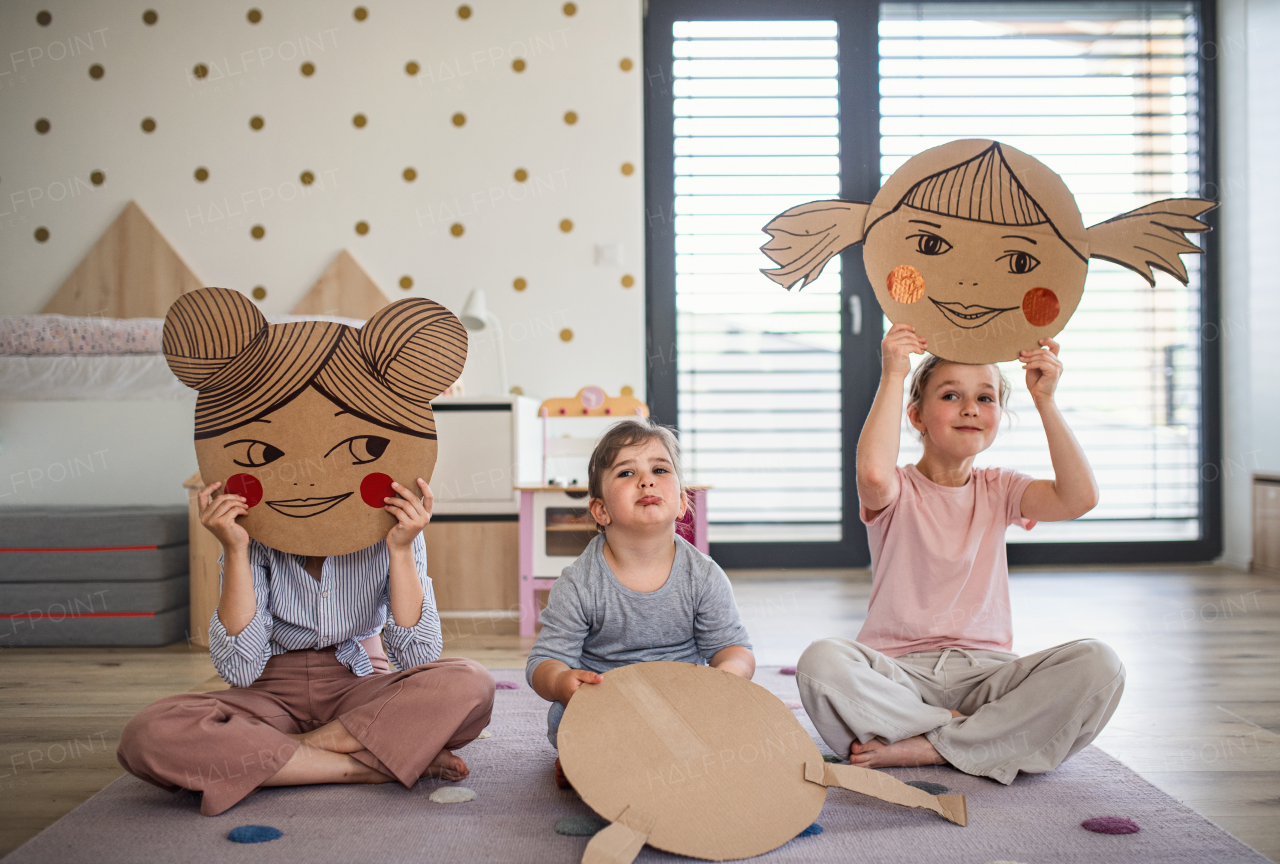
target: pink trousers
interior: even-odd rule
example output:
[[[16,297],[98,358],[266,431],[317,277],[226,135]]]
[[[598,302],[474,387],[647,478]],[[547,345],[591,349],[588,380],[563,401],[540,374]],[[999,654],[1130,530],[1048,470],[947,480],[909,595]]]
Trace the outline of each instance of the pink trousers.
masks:
[[[448,658],[402,671],[356,676],[336,659],[334,648],[294,651],[270,657],[261,676],[249,686],[201,694],[176,695],[157,701],[136,715],[124,728],[116,758],[132,775],[171,791],[183,788],[203,793],[201,812],[213,817],[242,800],[283,767],[299,745],[289,734],[307,733],[337,718],[366,749],[351,755],[363,763],[412,787],[441,749],[457,749],[474,740],[489,722],[495,689],[492,677],[480,663],[464,658]]]

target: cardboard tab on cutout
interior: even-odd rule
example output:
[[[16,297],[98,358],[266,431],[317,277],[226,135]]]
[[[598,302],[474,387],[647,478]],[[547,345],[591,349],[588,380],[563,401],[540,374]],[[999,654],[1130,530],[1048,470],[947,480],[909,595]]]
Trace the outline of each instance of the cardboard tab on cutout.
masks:
[[[640,812],[633,808],[629,808],[621,814],[617,820],[596,834],[588,844],[582,859],[582,864],[629,864],[636,858],[643,847],[655,821],[655,817]]]
[[[182,295],[168,311],[162,336],[167,363],[178,378],[198,391],[195,415],[195,445],[201,478],[207,483],[222,482],[220,493],[241,494],[249,511],[237,520],[253,539],[283,552],[317,556],[342,555],[365,548],[384,539],[397,520],[385,508],[394,480],[418,497],[418,477],[429,483],[437,455],[436,429],[430,401],[458,378],[466,359],[467,335],[459,320],[443,306],[423,298],[409,298],[387,305],[359,329],[331,322],[309,321],[270,325],[246,296],[223,288],[204,288]]]
[[[1058,335],[1081,302],[1090,257],[1103,258],[1134,270],[1154,286],[1153,266],[1187,283],[1188,275],[1179,255],[1203,251],[1186,239],[1186,233],[1207,231],[1209,226],[1195,218],[1217,205],[1202,199],[1177,199],[1153,203],[1086,229],[1074,198],[1060,177],[1035,158],[1005,144],[985,139],[964,139],[931,148],[909,159],[889,178],[871,203],[820,200],[789,209],[762,228],[773,238],[760,249],[781,266],[761,272],[787,288],[817,279],[828,260],[848,246],[863,242],[865,269],[879,303],[891,322],[910,324],[934,354],[959,363],[987,363],[1017,359],[1020,351],[1040,348],[1039,340]]]
[[[627,825],[601,840],[601,850],[628,852],[642,833],[648,844],[665,851],[711,860],[745,858],[763,854],[789,841],[814,822],[823,809],[827,785],[843,785],[844,773],[828,774],[817,746],[789,708],[763,687],[725,671],[685,663],[651,662],[606,671],[600,684],[581,686],[566,709],[557,734],[561,765],[581,799],[606,820]],[[956,810],[933,796],[871,769],[856,769],[849,789],[891,802],[929,808],[951,819]],[[621,858],[584,857],[584,861],[615,861]]]
[[[835,786],[907,807],[930,809],[952,822],[962,826],[967,826],[967,813],[964,795],[933,795],[909,785],[886,773],[850,764],[834,764],[823,762],[805,764],[805,779],[827,787]]]

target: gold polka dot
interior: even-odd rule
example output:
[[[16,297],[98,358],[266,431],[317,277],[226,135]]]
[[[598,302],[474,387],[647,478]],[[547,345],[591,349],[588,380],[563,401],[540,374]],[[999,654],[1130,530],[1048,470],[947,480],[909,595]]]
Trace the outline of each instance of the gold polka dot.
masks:
[[[413,182],[417,176],[416,170],[410,166],[403,170],[403,177],[406,182]]]
[[[418,63],[413,61],[406,62],[405,69],[406,73],[410,76],[415,76],[420,71],[420,67]]]
[[[465,230],[463,225],[460,223],[453,223],[450,228],[450,233],[455,237],[459,237],[463,236]]]
[[[634,277],[629,274],[623,276],[620,281],[623,288],[630,288],[634,286],[635,282]]]
[[[153,9],[148,9],[143,14],[142,19],[145,24],[149,26],[154,25],[158,19],[158,14]]]
[[[314,64],[308,61],[303,63],[300,68],[301,74],[307,77],[313,76],[315,69]]]
[[[572,231],[574,226],[572,220],[568,219],[563,219],[559,224],[560,231],[567,233]]]
[[[463,126],[466,122],[466,116],[460,112],[454,114],[452,117],[452,123],[457,127]]]
[[[526,67],[526,60],[518,58],[512,61],[512,66],[513,70],[518,73],[524,71]]]
[[[265,123],[264,119],[258,115],[254,115],[250,120],[249,124],[253,130],[260,130],[264,127]]]
[[[523,396],[524,394],[523,388],[517,385],[510,386],[509,393],[512,395]]]
[[[199,182],[205,182],[209,176],[209,171],[204,167],[199,167],[195,170],[194,175],[195,179]]]
[[[408,290],[412,288],[413,284],[413,280],[410,276],[406,275],[399,280],[400,287],[404,290]]]
[[[314,182],[315,178],[314,174],[310,171],[303,171],[300,176],[300,180],[303,185],[310,185]]]
[[[560,330],[559,336],[562,341],[567,342],[572,341],[574,334],[572,330],[567,328]]]
[[[630,397],[634,395],[634,389],[628,385],[624,385],[620,391],[620,395],[624,397]]]
[[[254,225],[251,230],[251,236],[255,239],[262,239],[265,235],[265,228],[261,225]]]
[[[35,124],[35,130],[40,134],[45,134],[50,130],[51,126],[50,122],[44,118],[39,118]]]
[[[621,173],[625,176],[629,176],[633,173],[635,169],[633,164],[629,162],[624,162],[621,167]]]
[[[362,236],[367,234],[370,229],[368,223],[362,220],[356,223],[355,228],[356,233]]]
[[[37,242],[44,243],[49,239],[50,233],[47,228],[42,226],[37,228],[34,233],[34,238]]]
[[[357,6],[353,11],[353,16],[355,20],[363,22],[368,18],[368,10],[362,6]]]
[[[633,67],[633,61],[629,58],[622,58],[619,64],[621,71],[630,71]]]
[[[36,17],[37,23],[41,26],[47,26],[52,22],[52,14],[46,10],[41,10]]]
[[[101,79],[105,73],[104,67],[100,64],[94,64],[89,67],[88,73],[91,78],[95,80]]]
[[[524,291],[527,287],[527,281],[523,278],[516,278],[513,282],[513,288],[517,291]]]
[[[576,3],[568,2],[562,6],[563,13],[567,16],[573,16],[578,11]]]
[[[567,124],[572,125],[576,123],[578,119],[578,115],[573,111],[569,111],[564,114],[564,121]]]
[[[252,24],[256,24],[260,22],[262,18],[262,14],[260,10],[256,8],[251,8],[246,15],[248,21]]]
[[[367,123],[367,119],[365,115],[361,113],[357,113],[352,120],[354,126],[358,128],[363,128]]]
[[[153,118],[147,117],[141,123],[142,130],[146,133],[150,133],[154,131],[157,126],[156,122]]]
[[[101,186],[105,181],[105,173],[97,169],[90,174],[90,179],[94,186]]]
[[[208,76],[209,72],[207,65],[203,63],[197,63],[193,68],[193,75],[199,79],[203,79]]]
[[[466,5],[460,5],[457,10],[457,14],[460,19],[465,20],[469,19],[472,14],[472,10],[470,6]]]
[[[259,285],[254,287],[252,290],[252,296],[254,299],[259,301],[264,300],[267,296],[267,289],[263,286]]]
[[[519,168],[514,173],[514,179],[518,182],[525,182],[528,177],[528,173],[524,168]]]

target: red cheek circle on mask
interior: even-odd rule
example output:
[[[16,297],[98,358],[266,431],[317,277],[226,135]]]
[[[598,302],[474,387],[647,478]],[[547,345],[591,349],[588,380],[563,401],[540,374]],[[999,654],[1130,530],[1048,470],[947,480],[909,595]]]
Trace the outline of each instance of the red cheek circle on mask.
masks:
[[[245,504],[249,509],[261,502],[263,495],[263,488],[260,481],[253,475],[245,473],[230,476],[224,484],[224,492],[242,496],[246,499]]]
[[[1022,303],[1022,310],[1028,322],[1032,325],[1038,327],[1050,325],[1060,314],[1060,304],[1054,292],[1046,288],[1036,287],[1025,293]]]
[[[382,473],[373,473],[366,476],[362,481],[360,487],[360,492],[362,499],[369,507],[382,508],[386,506],[385,497],[396,497],[395,491],[392,487],[392,479],[389,475]]]
[[[899,265],[890,272],[887,281],[887,289],[892,299],[900,303],[909,304],[917,302],[925,295],[925,282],[923,276],[913,267],[909,265]]]

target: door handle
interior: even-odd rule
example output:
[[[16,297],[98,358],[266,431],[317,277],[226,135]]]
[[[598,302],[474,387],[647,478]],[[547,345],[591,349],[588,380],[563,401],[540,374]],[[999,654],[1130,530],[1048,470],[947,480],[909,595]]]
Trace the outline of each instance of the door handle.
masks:
[[[856,336],[861,335],[863,323],[862,305],[860,295],[851,294],[848,301],[851,317],[851,333]]]

